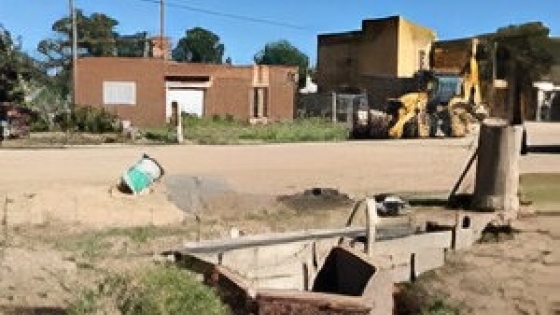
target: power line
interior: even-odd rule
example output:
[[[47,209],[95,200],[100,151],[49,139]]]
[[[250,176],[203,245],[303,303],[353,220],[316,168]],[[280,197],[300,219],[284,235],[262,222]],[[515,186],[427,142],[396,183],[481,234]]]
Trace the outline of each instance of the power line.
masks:
[[[216,11],[188,5],[182,3],[166,1],[165,4],[167,6],[205,14],[210,15],[228,18],[240,20],[249,22],[272,25],[295,29],[300,30],[312,30],[308,28],[300,25],[292,24],[278,21],[247,16],[229,13]],[[161,0],[136,0],[138,1],[156,4],[161,4]]]

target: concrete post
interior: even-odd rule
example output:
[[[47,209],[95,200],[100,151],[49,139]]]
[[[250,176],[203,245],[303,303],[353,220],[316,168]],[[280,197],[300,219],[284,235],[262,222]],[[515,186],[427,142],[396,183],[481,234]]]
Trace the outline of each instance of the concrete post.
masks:
[[[176,101],[173,101],[171,105],[172,109],[172,115],[174,119],[170,120],[175,123],[176,133],[176,139],[177,143],[183,143],[184,141],[183,131],[182,124],[181,109],[179,105]]]
[[[536,116],[535,120],[538,122],[542,120],[541,117],[542,113],[541,113],[543,102],[544,104],[545,92],[539,89],[537,93],[537,101]]]
[[[331,102],[332,104],[332,122],[335,123],[337,122],[337,96],[335,92],[332,92],[331,96],[332,98]]]
[[[507,212],[516,213],[519,209],[519,200],[518,196],[519,180],[519,158],[521,146],[522,126],[510,126],[506,120],[497,118],[491,118],[485,120],[482,124],[479,136],[478,159],[476,173],[475,188],[472,206],[478,210],[491,210],[489,211],[502,210]]]

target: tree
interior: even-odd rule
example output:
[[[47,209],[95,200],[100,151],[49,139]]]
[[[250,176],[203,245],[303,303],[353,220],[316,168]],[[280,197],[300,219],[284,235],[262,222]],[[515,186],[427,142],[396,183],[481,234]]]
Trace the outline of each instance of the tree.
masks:
[[[147,32],[139,32],[132,35],[117,35],[116,39],[117,53],[119,57],[146,57],[150,55],[151,51],[151,47]]]
[[[147,32],[140,32],[133,35],[120,35],[114,29],[118,25],[118,21],[102,13],[93,13],[89,16],[85,15],[79,8],[76,13],[78,57],[91,56],[97,57],[106,56],[140,57],[146,55],[149,49]],[[53,23],[52,29],[55,33],[53,37],[42,40],[38,45],[38,51],[45,56],[44,63],[49,72],[54,73],[53,82],[55,89],[61,92],[64,99],[69,92],[70,88],[71,59],[72,61],[71,48],[72,22],[71,17],[66,16]]]
[[[516,68],[516,81],[520,90],[521,104],[522,108],[521,113],[515,110],[513,116],[514,121],[522,120],[522,116],[530,116],[534,115],[535,109],[534,102],[531,101],[531,95],[533,87],[533,82],[540,80],[544,74],[548,74],[553,61],[552,46],[552,41],[549,37],[549,29],[540,22],[534,22],[518,25],[512,25],[500,28],[493,34],[486,37],[484,48],[483,61],[481,61],[481,76],[484,81],[492,82],[494,70],[499,79],[506,79],[509,64],[515,64]],[[496,64],[492,63],[492,56],[495,56]],[[503,100],[499,103],[506,103]]]
[[[498,29],[494,34],[489,37],[491,45],[496,45],[497,49],[498,59],[503,61],[507,59],[513,58],[517,65],[525,75],[526,83],[532,84],[533,81],[540,79],[541,76],[549,71],[553,58],[551,51],[552,43],[549,37],[549,29],[540,22],[535,22],[518,25],[512,25]],[[503,67],[497,65],[500,71]],[[503,76],[499,72],[498,76]]]
[[[172,52],[172,56],[175,61],[182,62],[205,63],[222,64],[223,57],[225,49],[218,36],[210,31],[200,27],[197,27],[187,30],[184,37],[180,39],[177,45]]]
[[[44,65],[50,72],[55,74],[52,78],[52,87],[61,92],[64,99],[69,94],[70,88],[71,59],[72,61],[71,48],[72,21],[70,16],[66,16],[53,23],[52,29],[55,33],[54,37],[42,40],[38,45],[38,51],[45,56]],[[76,12],[77,38],[78,56],[111,56],[116,54],[116,34],[113,29],[118,25],[117,21],[102,13],[94,13],[89,16],[84,15],[82,10],[77,9]]]
[[[254,56],[254,60],[256,64],[269,65],[280,65],[297,66],[299,70],[299,86],[301,87],[305,85],[307,70],[308,72],[309,60],[308,55],[306,55],[286,40],[279,40],[281,41],[271,42],[266,44],[265,47]]]
[[[31,80],[40,80],[44,78],[44,74],[36,61],[21,51],[21,47],[12,37],[9,31],[0,26],[0,102],[12,102],[21,103],[24,101],[25,91]]]
[[[116,20],[102,13],[94,13],[89,16],[85,16],[82,11],[78,9],[76,13],[78,56],[111,56],[116,55],[116,39],[117,35],[114,29],[118,24]],[[71,36],[72,22],[70,17],[66,16],[54,22],[52,29],[56,35],[52,38],[42,40],[38,45],[38,51],[46,56],[50,66],[55,67],[60,67],[67,66],[71,58]]]

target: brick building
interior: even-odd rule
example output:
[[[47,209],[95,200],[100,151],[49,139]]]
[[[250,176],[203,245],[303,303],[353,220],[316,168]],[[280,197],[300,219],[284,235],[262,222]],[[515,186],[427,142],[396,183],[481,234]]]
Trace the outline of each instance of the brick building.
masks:
[[[167,123],[171,114],[171,102],[177,101],[184,112],[199,116],[230,115],[241,120],[263,119],[268,120],[292,120],[294,115],[294,98],[297,86],[297,68],[284,66],[238,66],[188,63],[180,63],[157,58],[136,58],[93,57],[79,59],[77,63],[76,94],[76,105],[81,106],[93,106],[102,107],[137,126],[160,126]]]

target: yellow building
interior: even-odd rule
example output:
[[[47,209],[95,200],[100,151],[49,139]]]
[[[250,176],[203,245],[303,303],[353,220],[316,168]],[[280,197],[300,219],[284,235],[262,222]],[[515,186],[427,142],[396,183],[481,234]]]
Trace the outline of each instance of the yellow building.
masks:
[[[324,92],[336,90],[353,89],[367,89],[371,82],[371,78],[412,78],[417,71],[429,69],[429,53],[436,36],[435,32],[430,29],[411,22],[399,16],[386,17],[388,18],[366,20],[362,21],[362,30],[332,34],[323,34],[318,36],[317,82],[320,90]]]

